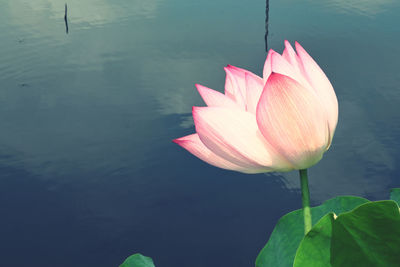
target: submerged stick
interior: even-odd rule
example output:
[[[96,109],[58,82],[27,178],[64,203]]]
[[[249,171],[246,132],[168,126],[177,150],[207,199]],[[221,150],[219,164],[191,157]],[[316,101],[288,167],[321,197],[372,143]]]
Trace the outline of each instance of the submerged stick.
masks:
[[[65,13],[64,18],[66,30],[66,34],[68,34],[68,29],[69,31],[68,27],[67,12],[67,5],[65,2]]]
[[[265,28],[265,47],[267,54],[268,52],[268,39],[267,41],[268,35],[269,18],[269,0],[266,0],[266,11]]]

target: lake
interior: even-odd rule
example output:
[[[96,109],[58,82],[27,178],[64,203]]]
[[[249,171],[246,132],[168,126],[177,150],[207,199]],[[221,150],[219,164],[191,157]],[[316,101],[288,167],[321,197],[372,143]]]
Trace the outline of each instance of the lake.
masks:
[[[223,67],[230,64],[261,74],[266,55],[265,38],[266,1],[112,0],[1,0],[0,5],[0,209],[0,266],[15,266],[117,266],[129,255],[138,252],[152,257],[158,267],[239,267],[254,266],[255,259],[279,218],[290,211],[301,208],[298,172],[249,175],[219,169],[208,165],[173,143],[172,139],[194,132],[191,110],[192,106],[205,106],[193,84],[198,83],[223,92],[225,77]],[[400,2],[393,0],[276,0],[269,2],[268,47],[282,53],[285,38],[292,43],[297,40],[316,60],[333,83],[339,102],[339,120],[332,146],[321,161],[308,170],[312,204],[317,205],[336,195],[356,195],[375,200],[388,198],[390,187],[400,187],[400,70]],[[66,2],[68,33],[64,19]]]

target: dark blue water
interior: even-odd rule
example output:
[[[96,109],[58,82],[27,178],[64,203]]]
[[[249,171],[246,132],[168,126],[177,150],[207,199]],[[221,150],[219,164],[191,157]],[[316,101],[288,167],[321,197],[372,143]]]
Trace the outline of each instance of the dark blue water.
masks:
[[[0,266],[118,266],[128,255],[138,252],[151,256],[159,267],[242,267],[251,266],[280,216],[301,206],[297,173],[246,175],[218,169],[204,163],[174,144],[170,140],[194,132],[190,107],[204,105],[193,84],[199,83],[222,91],[225,77],[223,67],[228,64],[244,67],[260,75],[265,58],[265,1],[259,1],[115,0],[68,0],[69,34],[65,32],[64,1],[44,0],[1,0],[0,8]],[[319,63],[334,85],[339,101],[339,123],[331,148],[320,163],[309,170],[312,202],[317,204],[338,194],[352,194],[367,197],[373,200],[387,198],[389,189],[400,185],[400,111],[400,41],[399,2],[394,0],[354,0],[270,1],[268,46],[281,53],[284,39],[299,41]]]

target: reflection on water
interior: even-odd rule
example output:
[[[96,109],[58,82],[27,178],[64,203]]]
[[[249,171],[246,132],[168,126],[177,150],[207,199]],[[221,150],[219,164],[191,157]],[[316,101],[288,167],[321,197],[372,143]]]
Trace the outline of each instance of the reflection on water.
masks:
[[[316,1],[310,0],[311,3],[316,4],[321,3],[324,7],[332,9],[340,13],[347,13],[351,15],[362,15],[366,16],[373,17],[378,14],[383,13],[389,9],[396,4],[396,0],[352,0],[348,1],[344,0],[330,0]]]
[[[162,0],[149,0],[145,1],[135,0],[128,1],[124,0],[106,1],[108,0],[88,0],[84,1],[72,0],[67,1],[69,9],[69,18],[74,25],[80,28],[85,28],[119,22],[123,20],[128,20],[132,21],[139,20],[154,19],[157,14],[157,10]],[[17,0],[13,1],[8,1],[4,5],[7,9],[7,13],[13,20],[13,24],[25,25],[29,27],[33,22],[37,22],[49,19],[53,21],[59,21],[63,17],[65,12],[64,8],[66,1],[62,0],[37,0],[33,1],[25,0]]]
[[[181,266],[184,261],[193,266],[251,266],[278,218],[285,213],[300,206],[297,173],[247,175],[220,170],[204,164],[172,143],[172,139],[193,132],[191,107],[204,105],[194,86],[199,83],[220,91],[224,88],[224,65],[230,64],[245,68],[260,75],[265,57],[265,1],[249,4],[242,1],[211,1],[155,0],[67,1],[68,36],[65,21],[65,1],[34,0],[0,1],[0,28],[2,35],[0,46],[0,194],[0,212],[5,219],[0,222],[2,259],[0,265],[11,266],[31,265],[53,266],[55,261],[62,266],[115,266],[126,256],[138,251],[153,257],[158,266]],[[337,194],[355,194],[375,199],[386,198],[390,187],[399,186],[398,173],[400,129],[398,107],[400,102],[398,65],[400,54],[397,20],[400,4],[394,1],[300,1],[287,0],[269,2],[268,47],[281,52],[284,39],[297,40],[315,57],[334,85],[339,101],[339,123],[332,147],[321,162],[310,170],[311,197],[316,204]]]

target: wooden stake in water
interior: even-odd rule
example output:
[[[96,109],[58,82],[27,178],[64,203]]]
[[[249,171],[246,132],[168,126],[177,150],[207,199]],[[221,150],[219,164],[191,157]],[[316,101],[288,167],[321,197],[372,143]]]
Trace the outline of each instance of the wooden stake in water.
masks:
[[[68,27],[67,12],[67,5],[65,2],[65,13],[64,18],[66,30],[66,33],[67,35],[69,30]]]
[[[268,52],[268,39],[267,41],[268,35],[269,18],[269,0],[266,0],[266,12],[265,29],[265,47],[267,54]]]

